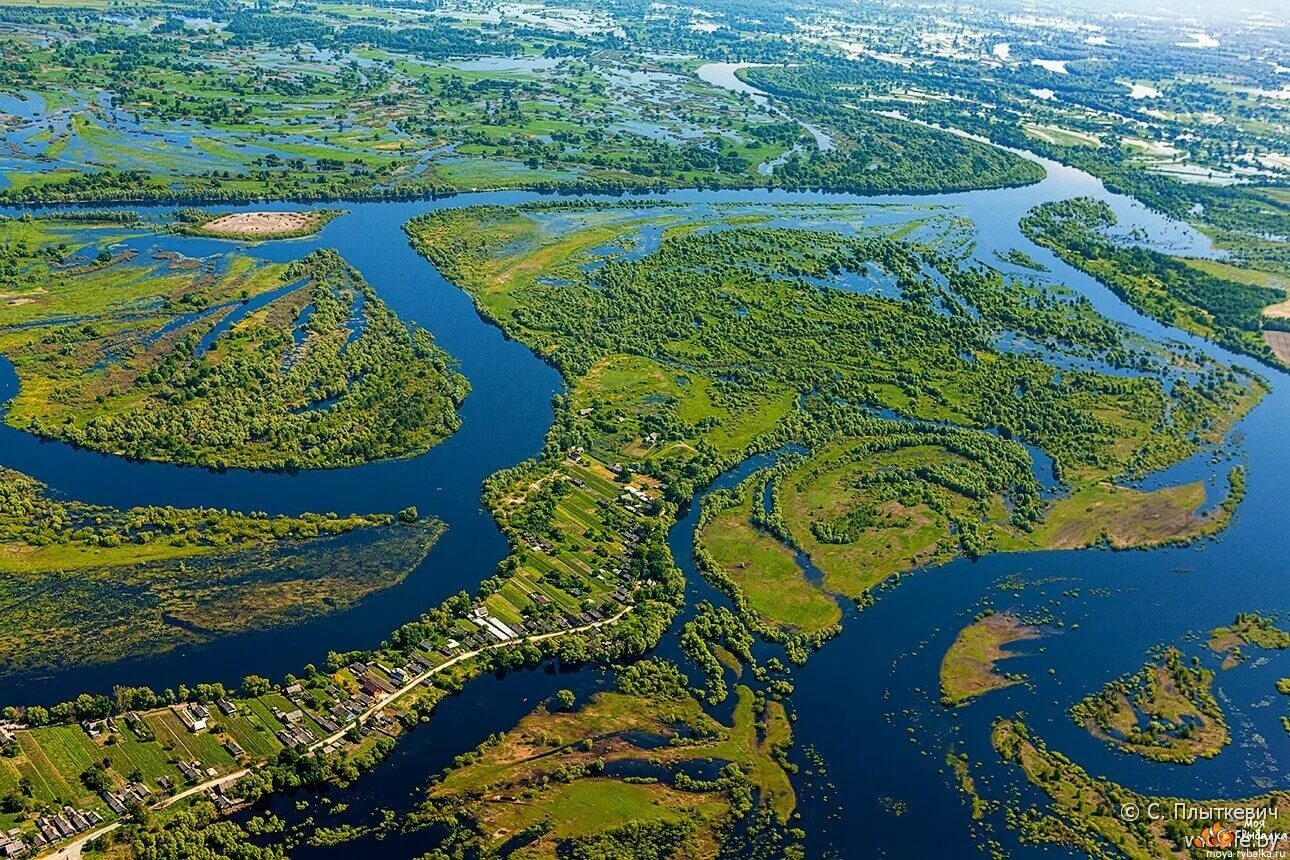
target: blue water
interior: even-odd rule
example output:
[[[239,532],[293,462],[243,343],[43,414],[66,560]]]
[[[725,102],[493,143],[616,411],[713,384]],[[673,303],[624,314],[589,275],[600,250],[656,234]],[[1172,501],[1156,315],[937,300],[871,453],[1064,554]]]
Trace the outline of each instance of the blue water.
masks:
[[[1255,706],[1271,694],[1270,679],[1290,673],[1282,654],[1220,674],[1218,682],[1237,741],[1219,757],[1188,768],[1151,764],[1110,751],[1070,722],[1066,708],[1108,680],[1141,665],[1148,647],[1164,641],[1202,652],[1186,635],[1230,620],[1237,610],[1289,610],[1284,574],[1290,567],[1290,548],[1274,539],[1285,521],[1280,482],[1290,469],[1284,430],[1290,418],[1284,374],[1263,370],[1274,391],[1242,425],[1241,452],[1249,467],[1247,498],[1223,538],[1190,548],[1147,552],[1045,552],[955,562],[905,578],[865,612],[849,613],[842,633],[795,673],[798,752],[813,746],[828,762],[827,777],[797,777],[810,856],[942,858],[973,855],[980,838],[943,762],[952,743],[985,765],[973,773],[987,797],[1019,785],[1016,773],[999,765],[987,739],[992,718],[1024,709],[1037,732],[1091,770],[1145,791],[1212,796],[1254,794],[1263,778],[1286,784],[1290,744],[1276,719],[1285,708]],[[462,588],[473,589],[506,553],[505,541],[479,502],[484,476],[536,454],[552,418],[550,399],[562,386],[555,372],[479,318],[469,299],[410,249],[400,228],[410,217],[435,208],[482,202],[520,203],[538,196],[507,192],[424,202],[356,204],[315,238],[257,246],[249,252],[270,260],[296,259],[316,247],[334,247],[363,274],[393,311],[428,328],[472,382],[457,434],[413,460],[293,475],[232,471],[221,473],[99,455],[0,426],[0,463],[36,476],[67,497],[116,506],[147,504],[202,505],[290,513],[308,510],[391,511],[412,504],[450,526],[423,565],[402,583],[347,611],[294,627],[261,631],[106,667],[68,667],[49,676],[5,679],[5,702],[48,702],[122,683],[144,683],[160,688],[210,679],[234,684],[248,672],[277,676],[323,658],[326,651],[374,646],[391,629]],[[1223,360],[1242,360],[1130,310],[1106,288],[1023,239],[1016,221],[1037,202],[1086,194],[1107,199],[1125,223],[1194,253],[1210,253],[1204,238],[1107,191],[1085,174],[1047,162],[1049,179],[1028,188],[927,197],[878,198],[762,191],[673,193],[668,199],[690,204],[796,202],[938,205],[978,223],[978,255],[1019,247],[1099,309],[1149,340],[1181,340]],[[564,685],[585,691],[602,682],[600,673],[589,670],[559,679],[536,672],[475,682],[399,746],[394,760],[352,790],[355,807],[411,802],[413,789],[456,754],[512,723],[537,700]],[[964,709],[946,713],[938,704],[937,667],[947,645],[985,601],[998,608],[1049,609],[1065,626],[1026,648],[1007,668],[1028,673],[1034,684],[993,693]],[[689,578],[690,602],[724,599],[699,578],[690,559],[694,509],[671,532],[672,549]],[[174,236],[163,245],[198,258],[236,245]],[[1026,589],[1018,596],[994,587],[999,578],[1016,573],[1064,581]],[[427,849],[423,839],[382,843],[382,856],[410,856]],[[0,361],[0,400],[17,390],[11,366]],[[1039,856],[1036,850],[1017,849],[994,814],[995,834],[1019,857]],[[760,457],[722,479],[729,485],[770,461]],[[896,817],[878,801],[885,796],[906,803],[909,811]],[[674,635],[668,635],[658,653],[679,658]],[[936,820],[933,839],[917,824]]]

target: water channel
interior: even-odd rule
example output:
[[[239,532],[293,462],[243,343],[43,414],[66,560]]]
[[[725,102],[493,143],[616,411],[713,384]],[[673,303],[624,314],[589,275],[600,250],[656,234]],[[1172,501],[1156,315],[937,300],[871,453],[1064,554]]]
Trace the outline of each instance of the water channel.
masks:
[[[982,826],[974,823],[943,761],[951,745],[983,764],[973,775],[989,797],[1011,785],[1036,798],[989,748],[991,720],[1023,710],[1035,732],[1090,770],[1144,791],[1191,796],[1238,797],[1290,782],[1290,738],[1281,727],[1273,680],[1290,673],[1286,660],[1265,657],[1219,675],[1217,685],[1235,740],[1221,756],[1189,767],[1153,764],[1112,752],[1071,723],[1066,708],[1108,680],[1141,665],[1147,648],[1161,642],[1187,645],[1186,635],[1228,622],[1238,610],[1290,610],[1283,577],[1290,566],[1290,547],[1276,537],[1285,520],[1284,476],[1290,473],[1290,447],[1283,443],[1290,412],[1285,375],[1263,369],[1274,390],[1240,426],[1248,492],[1232,527],[1217,541],[1153,552],[1041,552],[959,561],[904,577],[865,612],[849,612],[843,632],[794,674],[799,807],[811,857],[955,857],[975,853]],[[392,629],[461,589],[473,590],[506,553],[506,543],[479,500],[483,477],[536,454],[552,419],[551,398],[563,386],[556,372],[479,317],[469,299],[408,246],[402,224],[433,208],[540,200],[534,193],[472,194],[434,202],[354,203],[315,238],[255,246],[246,252],[271,260],[295,259],[318,247],[334,247],[363,274],[393,311],[429,329],[472,382],[458,433],[415,460],[296,474],[205,470],[100,455],[0,426],[0,464],[33,475],[67,498],[122,507],[144,504],[203,505],[278,513],[392,511],[411,505],[446,522],[449,528],[424,563],[404,581],[348,610],[299,625],[252,632],[145,658],[4,679],[4,703],[50,702],[124,683],[165,687],[217,680],[234,685],[249,672],[277,678],[335,650],[373,647]],[[849,203],[943,209],[976,223],[976,257],[999,266],[992,252],[1020,248],[1050,269],[1049,278],[1086,295],[1099,311],[1152,340],[1183,340],[1220,359],[1250,366],[1250,362],[1150,320],[1127,307],[1106,288],[1024,239],[1016,224],[1039,202],[1086,195],[1108,200],[1126,230],[1140,227],[1159,248],[1194,254],[1211,253],[1204,237],[1104,188],[1093,176],[1043,160],[1049,177],[1030,187],[929,196],[879,198],[803,192],[675,192],[657,196],[698,206],[720,202]],[[359,815],[378,806],[408,807],[415,788],[460,752],[503,729],[560,686],[586,693],[608,682],[599,669],[558,674],[540,670],[475,681],[399,745],[392,760],[341,796]],[[937,671],[942,653],[983,603],[1026,611],[1049,606],[1063,622],[1007,666],[1032,680],[952,712],[938,706]],[[699,578],[691,559],[694,510],[671,531],[672,550],[689,578],[692,600],[723,600]],[[233,242],[151,235],[132,242],[200,257],[228,252]],[[388,841],[381,856],[411,856],[430,847],[425,836]],[[12,397],[17,384],[11,365],[0,360],[0,402]],[[1018,593],[997,588],[998,580],[1018,573],[1039,583]],[[803,750],[819,751],[828,775],[812,775]],[[752,462],[722,480],[728,485],[753,470]],[[659,649],[674,656],[675,636],[670,632]],[[1039,856],[1038,849],[1014,848],[1013,857]],[[141,208],[156,217],[171,207]],[[1001,815],[986,818],[1001,833]]]

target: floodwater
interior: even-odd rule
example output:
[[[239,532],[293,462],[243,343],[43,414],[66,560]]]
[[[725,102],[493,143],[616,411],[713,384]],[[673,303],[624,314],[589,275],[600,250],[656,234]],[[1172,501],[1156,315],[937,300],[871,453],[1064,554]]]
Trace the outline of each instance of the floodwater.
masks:
[[[1283,476],[1290,473],[1290,447],[1283,443],[1290,412],[1284,374],[1263,370],[1274,390],[1239,427],[1239,454],[1248,465],[1247,495],[1232,526],[1218,541],[1154,552],[1041,552],[958,561],[903,577],[864,612],[849,611],[842,633],[795,673],[797,785],[809,857],[966,857],[985,838],[987,825],[1019,857],[1039,856],[1039,849],[1016,846],[997,812],[974,824],[943,759],[950,748],[967,752],[983,794],[1000,798],[1011,785],[1029,800],[1040,797],[999,761],[988,744],[991,720],[1023,710],[1036,733],[1089,769],[1139,790],[1185,796],[1239,797],[1288,780],[1290,743],[1277,718],[1288,710],[1271,685],[1290,668],[1280,654],[1266,655],[1220,675],[1216,682],[1235,740],[1218,758],[1188,767],[1152,764],[1110,751],[1070,722],[1068,707],[1112,678],[1140,667],[1149,646],[1171,642],[1215,665],[1191,633],[1229,622],[1237,611],[1290,609],[1283,577],[1290,566],[1290,546],[1276,539],[1284,528]],[[248,253],[276,261],[297,258],[317,247],[334,247],[362,273],[392,310],[430,330],[472,383],[457,434],[414,460],[297,474],[205,470],[103,456],[0,426],[0,464],[34,475],[65,497],[122,507],[143,504],[202,505],[287,513],[309,510],[394,511],[411,504],[449,527],[427,559],[407,580],[346,611],[300,625],[257,631],[142,659],[4,679],[4,703],[51,702],[125,682],[163,688],[214,680],[235,684],[249,672],[275,677],[322,659],[327,651],[373,647],[394,627],[492,574],[507,545],[478,498],[484,476],[537,454],[552,419],[551,398],[562,386],[554,371],[479,317],[470,300],[409,247],[401,228],[409,218],[435,208],[539,200],[534,193],[493,193],[435,201],[355,204],[314,238],[254,246]],[[1109,201],[1126,231],[1137,227],[1159,248],[1193,254],[1212,253],[1204,237],[1107,190],[1089,175],[1043,160],[1049,177],[1029,187],[945,195],[871,198],[816,193],[678,191],[662,197],[699,207],[720,203],[857,203],[913,217],[932,208],[976,222],[976,258],[997,264],[996,250],[1021,249],[1100,310],[1149,340],[1180,340],[1228,362],[1250,363],[1137,314],[1101,285],[1024,239],[1017,221],[1038,202],[1088,194]],[[348,802],[355,820],[383,805],[406,809],[432,773],[563,686],[585,694],[608,682],[598,669],[554,675],[541,670],[480,679],[441,705],[437,717],[400,744],[391,762],[334,799]],[[1031,679],[950,713],[938,706],[937,666],[957,630],[986,604],[1002,609],[1051,612],[1055,623],[1006,667]],[[697,576],[691,558],[694,510],[671,533],[672,548],[690,583],[689,615],[699,599],[725,602]],[[235,248],[237,243],[183,237],[148,237],[133,241],[201,257]],[[432,833],[382,842],[381,856],[413,856],[429,849]],[[17,390],[12,367],[0,362],[0,399]],[[997,587],[1014,574],[1035,583],[1018,592]],[[812,774],[806,748],[822,755],[828,774]],[[730,484],[771,458],[744,464],[721,482]],[[673,626],[658,653],[678,657]],[[353,845],[307,853],[357,856]]]

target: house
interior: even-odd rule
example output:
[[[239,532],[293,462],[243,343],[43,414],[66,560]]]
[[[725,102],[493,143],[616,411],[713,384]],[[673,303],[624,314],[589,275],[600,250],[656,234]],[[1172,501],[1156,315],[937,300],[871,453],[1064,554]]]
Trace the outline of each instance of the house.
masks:
[[[11,834],[4,835],[0,835],[0,857],[6,858],[6,860],[21,858],[27,856],[30,850],[19,834],[15,835]]]
[[[362,680],[362,688],[364,693],[372,698],[373,702],[382,698],[386,695],[385,685],[377,679],[371,676],[364,676]]]
[[[190,706],[186,704],[172,706],[172,710],[190,732],[195,733],[204,731],[208,728],[207,719],[209,712],[202,708],[207,716],[200,716],[194,708],[201,706]]]
[[[237,712],[236,704],[226,698],[221,698],[216,701],[217,708],[219,708],[220,712],[229,717],[236,716]]]

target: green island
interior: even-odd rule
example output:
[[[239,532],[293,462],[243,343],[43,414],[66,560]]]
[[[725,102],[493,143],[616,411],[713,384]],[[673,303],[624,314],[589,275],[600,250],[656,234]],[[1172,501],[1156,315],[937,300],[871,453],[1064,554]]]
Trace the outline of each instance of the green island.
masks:
[[[150,507],[121,510],[52,498],[42,484],[20,473],[0,468],[0,675],[73,661],[86,665],[153,653],[238,632],[294,623],[349,607],[374,592],[399,583],[428,555],[444,525],[432,519],[418,520],[415,513],[352,516],[309,514],[295,517],[235,513],[226,510]]]
[[[422,805],[412,814],[416,825],[448,827],[444,850],[506,851],[510,856],[528,858],[591,856],[616,844],[638,856],[651,844],[657,856],[716,857],[735,823],[752,813],[787,822],[796,802],[785,768],[791,728],[783,706],[741,685],[731,727],[706,714],[686,687],[684,676],[669,662],[648,659],[626,669],[618,676],[618,692],[599,692],[576,710],[550,701],[504,734],[490,738],[474,752],[462,755],[432,784]],[[703,765],[701,774],[694,776],[686,765]]]
[[[1237,614],[1232,624],[1218,627],[1210,632],[1208,643],[1209,650],[1223,657],[1222,668],[1229,669],[1240,663],[1244,658],[1242,647],[1249,646],[1269,650],[1282,650],[1290,648],[1290,634],[1276,626],[1276,619],[1256,612],[1242,612]]]
[[[15,364],[21,387],[4,416],[12,426],[103,452],[217,468],[305,469],[335,467],[422,453],[459,427],[456,411],[469,385],[425,330],[408,328],[337,253],[319,250],[292,264],[263,263],[237,253],[224,257],[220,265],[163,254],[148,261],[132,250],[115,255],[108,249],[129,226],[23,218],[0,221],[0,246],[8,267],[17,274],[0,304],[0,351]],[[91,261],[85,248],[104,247]]]
[[[1106,779],[1093,777],[1063,754],[1046,746],[1020,719],[1004,719],[994,723],[992,742],[1002,759],[1020,768],[1029,782],[1041,789],[1052,803],[1049,812],[1009,802],[1006,810],[1009,826],[1017,831],[1023,843],[1070,848],[1095,858],[1126,857],[1135,860],[1194,857],[1193,842],[1209,824],[1235,829],[1245,823],[1230,817],[1212,821],[1173,816],[1174,803],[1197,808],[1253,809],[1271,811],[1290,801],[1290,794],[1277,790],[1253,797],[1193,800],[1140,794]],[[1143,812],[1134,820],[1126,820],[1123,810],[1130,806]],[[1155,819],[1145,813],[1152,808],[1160,811]]]
[[[1006,645],[1039,637],[1042,633],[1036,626],[1025,624],[1015,615],[1005,612],[989,612],[961,629],[940,663],[941,703],[950,706],[961,706],[986,693],[1024,682],[1024,677],[1010,673],[1002,675],[996,671],[998,664],[1017,653],[1003,649]]]
[[[1135,308],[1164,323],[1211,339],[1229,348],[1275,364],[1287,365],[1265,336],[1283,321],[1269,314],[1269,309],[1285,304],[1290,295],[1269,278],[1254,279],[1236,270],[1235,277],[1219,264],[1174,257],[1149,248],[1118,244],[1105,234],[1118,223],[1115,214],[1106,202],[1080,198],[1036,206],[1022,221],[1022,229],[1031,240],[1056,252],[1064,261],[1095,276]]]
[[[1232,740],[1223,712],[1212,690],[1215,673],[1211,670],[1186,664],[1182,652],[1171,646],[1140,671],[1112,681],[1071,708],[1071,717],[1096,737],[1123,751],[1156,761],[1192,764],[1199,758],[1213,758]]]

